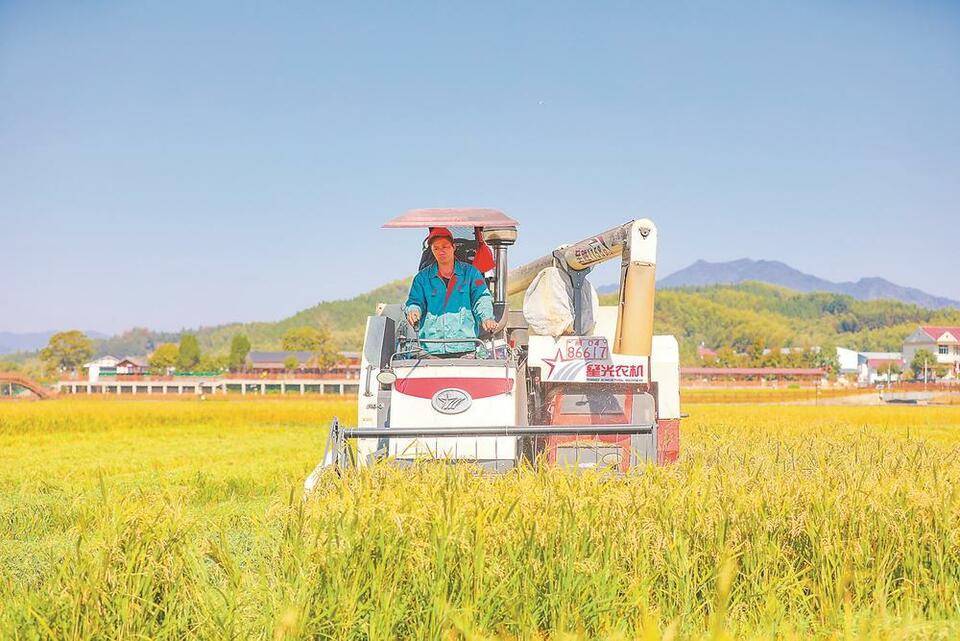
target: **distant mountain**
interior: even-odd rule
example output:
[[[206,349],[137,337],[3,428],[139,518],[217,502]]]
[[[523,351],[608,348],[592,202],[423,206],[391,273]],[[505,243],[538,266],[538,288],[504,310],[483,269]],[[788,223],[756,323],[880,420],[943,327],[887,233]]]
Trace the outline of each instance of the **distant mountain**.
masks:
[[[9,354],[24,351],[34,351],[46,346],[51,336],[61,330],[50,330],[49,331],[22,333],[4,332],[0,332],[0,355]],[[108,337],[106,334],[94,331],[85,331],[84,333],[91,338],[96,339],[104,339]]]
[[[658,281],[659,288],[670,288],[724,284],[736,284],[748,281],[757,281],[784,287],[801,292],[813,292],[818,291],[848,295],[859,300],[890,299],[930,309],[960,308],[960,301],[932,295],[918,289],[897,285],[879,277],[866,277],[854,282],[834,282],[807,274],[778,261],[740,259],[735,261],[713,263],[700,260],[685,268],[671,274]]]

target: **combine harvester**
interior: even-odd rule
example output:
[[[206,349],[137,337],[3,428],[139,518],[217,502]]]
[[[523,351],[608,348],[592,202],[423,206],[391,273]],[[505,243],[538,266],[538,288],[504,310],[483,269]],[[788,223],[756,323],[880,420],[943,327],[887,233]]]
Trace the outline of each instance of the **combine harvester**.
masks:
[[[454,231],[457,260],[470,263],[478,250],[492,253],[495,266],[488,274],[497,327],[490,336],[474,340],[477,350],[466,357],[440,358],[428,354],[399,304],[381,304],[367,322],[362,355],[357,427],[344,427],[334,418],[323,459],[304,485],[309,493],[325,470],[367,466],[382,459],[405,465],[424,458],[473,463],[491,471],[510,470],[524,462],[577,468],[611,468],[624,472],[642,463],[668,463],[678,456],[680,415],[678,343],[673,336],[653,336],[653,322],[657,229],[649,219],[636,220],[557,250],[508,273],[508,249],[516,242],[518,222],[492,209],[431,209],[411,211],[386,223],[384,228],[426,228],[442,226]],[[600,262],[622,258],[618,306],[600,307],[586,276]],[[507,297],[525,291],[523,310],[508,310]],[[428,247],[424,247],[421,269],[433,259]]]

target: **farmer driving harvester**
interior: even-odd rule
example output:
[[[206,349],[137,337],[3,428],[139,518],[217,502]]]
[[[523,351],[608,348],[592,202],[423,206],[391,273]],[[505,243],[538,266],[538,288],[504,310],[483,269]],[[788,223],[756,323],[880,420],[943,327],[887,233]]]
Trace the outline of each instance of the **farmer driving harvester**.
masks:
[[[453,236],[447,227],[431,227],[426,242],[436,261],[421,269],[414,279],[404,309],[410,327],[417,327],[422,349],[435,357],[460,356],[474,352],[480,329],[491,332],[498,326],[494,318],[492,299],[483,275],[476,265],[479,261],[482,268],[488,260],[493,263],[486,245],[478,246],[478,253],[473,265],[457,260]],[[467,342],[429,342],[462,338],[471,340]]]
[[[658,229],[651,220],[641,217],[556,249],[509,271],[508,250],[516,242],[519,223],[498,210],[483,208],[412,209],[386,222],[385,229],[430,229],[422,248],[417,275],[405,304],[380,303],[367,321],[360,367],[356,428],[332,421],[323,459],[304,484],[309,494],[330,468],[339,473],[384,461],[406,466],[425,458],[474,463],[489,471],[508,471],[526,462],[576,469],[614,469],[624,473],[647,464],[675,461],[679,450],[680,394],[679,346],[674,336],[653,334]],[[621,262],[618,304],[602,307],[586,275],[596,266],[611,259]],[[508,309],[509,296],[524,296],[521,309]],[[461,358],[439,359],[460,349]],[[477,336],[482,328],[493,337]]]

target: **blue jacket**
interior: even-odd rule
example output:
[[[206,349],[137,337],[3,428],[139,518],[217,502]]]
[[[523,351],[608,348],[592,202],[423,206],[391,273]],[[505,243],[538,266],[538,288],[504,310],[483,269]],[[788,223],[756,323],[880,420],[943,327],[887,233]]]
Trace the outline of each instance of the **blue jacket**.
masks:
[[[420,271],[414,278],[405,307],[405,313],[415,309],[421,312],[419,338],[427,339],[477,338],[481,321],[493,318],[492,299],[483,276],[474,266],[460,261],[455,262],[449,295],[446,286],[438,274],[438,265],[434,263]],[[477,345],[471,341],[464,343],[424,343],[422,347],[431,353],[471,352]]]

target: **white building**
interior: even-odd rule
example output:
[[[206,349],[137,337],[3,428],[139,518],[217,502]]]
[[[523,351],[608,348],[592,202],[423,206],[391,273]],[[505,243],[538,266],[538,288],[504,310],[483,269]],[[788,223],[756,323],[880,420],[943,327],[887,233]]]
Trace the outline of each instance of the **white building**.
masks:
[[[891,352],[859,352],[847,348],[837,347],[837,357],[841,375],[856,375],[858,383],[871,385],[884,382],[894,382],[900,380],[904,365],[901,353]]]
[[[118,362],[116,366],[116,373],[119,375],[143,375],[149,373],[149,363],[147,357],[126,357]]]
[[[898,352],[859,352],[843,347],[837,347],[837,360],[840,366],[840,375],[856,375],[858,383],[862,385],[873,385],[877,383],[884,383],[899,381],[904,367],[902,355]]]
[[[98,381],[100,375],[115,375],[117,372],[117,366],[121,359],[110,355],[106,355],[86,364],[82,367],[88,371],[88,380],[92,382]]]
[[[909,364],[918,350],[924,349],[935,355],[937,364],[946,365],[948,369],[947,378],[960,378],[960,327],[934,326],[921,326],[905,339],[903,346],[903,359]]]
[[[851,349],[841,347],[837,347],[836,349],[840,375],[849,374],[856,374],[859,370],[859,353]]]
[[[901,353],[891,352],[860,352],[858,356],[858,382],[872,385],[879,383],[899,381],[904,367],[903,360]]]

